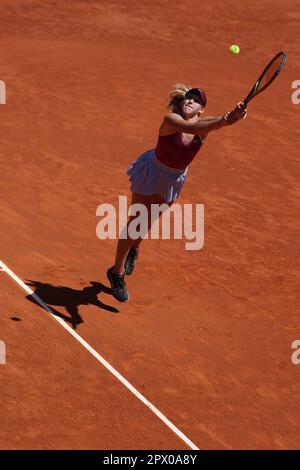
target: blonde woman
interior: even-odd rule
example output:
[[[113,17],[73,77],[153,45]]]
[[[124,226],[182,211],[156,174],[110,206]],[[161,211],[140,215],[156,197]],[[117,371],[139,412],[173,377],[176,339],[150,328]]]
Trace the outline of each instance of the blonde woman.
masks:
[[[207,97],[205,91],[200,88],[192,88],[183,84],[176,84],[169,95],[167,103],[168,112],[164,117],[159,129],[158,141],[155,148],[145,152],[128,167],[127,173],[130,178],[132,197],[131,204],[144,204],[148,210],[148,227],[151,228],[151,204],[159,204],[166,203],[170,206],[179,196],[188,172],[188,167],[202,146],[209,132],[215,131],[225,126],[231,125],[246,117],[247,110],[245,105],[241,102],[230,112],[220,116],[210,117],[201,117],[207,104]],[[114,266],[108,269],[107,276],[111,284],[112,293],[118,301],[123,302],[129,299],[129,295],[124,276],[132,274],[135,263],[139,255],[139,246],[143,239],[142,236],[134,241],[128,234],[127,238],[119,238],[117,247]],[[132,216],[128,219],[127,228],[134,217]]]

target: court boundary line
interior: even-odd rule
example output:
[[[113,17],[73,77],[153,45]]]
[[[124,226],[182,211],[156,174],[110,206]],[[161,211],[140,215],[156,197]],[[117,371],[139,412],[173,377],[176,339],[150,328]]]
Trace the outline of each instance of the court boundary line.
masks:
[[[137,398],[149,409],[172,431],[188,446],[193,450],[201,450],[181,431],[143,395],[122,375],[91,346],[60,317],[56,316],[53,311],[41,298],[35,294],[33,290],[29,287],[4,263],[0,259],[0,271],[5,272],[24,290],[41,306],[69,333],[99,362],[120,382]]]

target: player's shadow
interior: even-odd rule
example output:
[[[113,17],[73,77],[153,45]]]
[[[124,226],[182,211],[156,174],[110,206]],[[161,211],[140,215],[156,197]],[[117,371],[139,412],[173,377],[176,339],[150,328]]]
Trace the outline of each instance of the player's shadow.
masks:
[[[32,280],[28,280],[27,285],[33,288],[34,294],[40,298],[48,307],[49,304],[53,314],[61,318],[72,325],[75,330],[77,325],[84,322],[79,312],[79,305],[93,305],[100,308],[117,314],[119,310],[100,301],[97,296],[102,292],[111,294],[111,289],[98,282],[90,281],[90,286],[85,287],[81,290],[74,289],[69,287],[61,286],[53,286],[53,285]],[[63,306],[70,316],[64,314],[56,310],[51,306]],[[35,298],[30,294],[27,299],[36,304],[41,306]]]

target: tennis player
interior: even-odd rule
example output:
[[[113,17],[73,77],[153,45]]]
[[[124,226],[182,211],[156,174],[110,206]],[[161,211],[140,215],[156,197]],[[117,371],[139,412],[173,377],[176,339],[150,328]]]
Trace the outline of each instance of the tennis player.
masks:
[[[211,132],[233,124],[246,117],[247,111],[246,105],[241,102],[231,111],[217,117],[201,117],[207,104],[207,97],[205,91],[200,88],[191,88],[183,84],[176,84],[170,93],[167,102],[167,107],[169,111],[165,116],[159,130],[158,140],[155,149],[148,150],[137,158],[128,168],[127,173],[130,179],[132,196],[131,204],[144,204],[148,210],[148,227],[151,228],[151,204],[160,204],[165,203],[170,205],[178,198],[187,176],[189,166],[202,146],[207,135]],[[113,295],[118,301],[123,302],[129,300],[129,295],[124,276],[132,274],[137,259],[139,255],[139,247],[143,239],[142,236],[134,241],[128,234],[127,238],[119,238],[116,253],[114,266],[108,269],[107,276],[110,282]],[[132,219],[136,216],[131,216],[127,223],[127,229]]]

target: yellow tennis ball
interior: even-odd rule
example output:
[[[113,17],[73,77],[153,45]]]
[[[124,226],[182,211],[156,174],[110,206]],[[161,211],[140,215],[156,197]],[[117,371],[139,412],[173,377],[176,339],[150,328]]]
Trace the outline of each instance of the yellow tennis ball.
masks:
[[[240,50],[239,46],[237,45],[231,45],[230,48],[229,47],[231,53],[235,54],[239,54]]]

